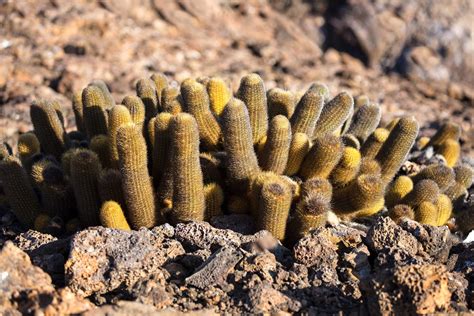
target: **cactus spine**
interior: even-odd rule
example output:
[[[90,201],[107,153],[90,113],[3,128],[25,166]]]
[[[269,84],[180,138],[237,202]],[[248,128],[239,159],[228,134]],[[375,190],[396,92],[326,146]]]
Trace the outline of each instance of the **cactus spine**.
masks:
[[[344,145],[345,146],[354,148],[358,150],[360,150],[360,143],[358,139],[358,138],[351,134],[346,134],[341,137],[341,138]]]
[[[105,103],[104,104],[107,109],[115,105],[115,102],[105,82],[101,80],[94,80],[88,85],[90,86],[94,86],[98,88],[99,88],[102,93],[104,100]]]
[[[122,103],[129,111],[131,118],[132,122],[141,128],[142,130],[145,122],[145,106],[143,102],[139,97],[135,96],[127,96],[123,99]]]
[[[168,87],[168,81],[165,75],[160,73],[156,74],[153,74],[150,78],[154,83],[155,84],[156,96],[157,96],[158,108],[159,112],[164,111],[163,105],[161,101],[162,100],[163,90]]]
[[[87,134],[88,138],[90,139],[96,135],[103,134],[107,134],[108,125],[107,120],[108,119],[106,111],[107,103],[102,91],[99,87],[92,85],[85,88],[82,93],[82,103],[84,107],[84,121]]]
[[[317,84],[313,84],[305,93],[299,101],[296,107],[295,112],[291,118],[292,130],[293,133],[299,133],[299,132],[307,134],[308,136],[312,136],[316,127],[316,123],[320,117],[321,112],[323,108],[324,98]]]
[[[313,139],[326,134],[332,133],[342,126],[342,125],[347,119],[353,109],[354,102],[352,97],[348,93],[342,92],[335,97],[330,101],[323,107],[322,111],[313,134]]]
[[[342,156],[338,164],[330,174],[330,180],[334,187],[342,187],[346,185],[355,178],[359,170],[361,160],[361,156],[360,152],[356,149],[351,147],[344,148]]]
[[[107,201],[102,204],[100,211],[100,221],[102,226],[110,228],[125,230],[130,230],[130,227],[127,221],[120,205],[114,201]]]
[[[354,135],[362,143],[366,141],[369,136],[377,127],[380,121],[381,117],[381,110],[379,105],[373,104],[368,105],[364,105],[357,109],[356,113],[355,113],[350,126],[347,133]]]
[[[182,222],[194,220],[203,220],[205,213],[205,203],[202,172],[200,167],[199,154],[199,135],[196,121],[190,114],[182,113],[175,116],[170,122],[171,136],[173,144],[173,158],[174,162],[173,175],[173,209],[171,215],[172,222]]]
[[[271,121],[267,140],[266,142],[261,156],[260,163],[262,170],[271,171],[277,174],[283,174],[287,165],[290,145],[291,141],[291,127],[287,118],[282,115],[277,115]]]
[[[403,204],[399,204],[389,209],[389,213],[390,218],[398,224],[400,223],[403,218],[414,220],[415,216],[414,210],[410,206]]]
[[[126,107],[122,105],[116,105],[112,107],[109,113],[109,122],[108,137],[109,145],[108,143],[109,150],[110,162],[110,166],[117,169],[119,165],[119,161],[117,145],[117,131],[121,126],[132,122],[132,119],[130,113]]]
[[[147,152],[145,140],[142,134],[142,130],[139,126],[132,124],[127,124],[120,127],[117,133],[117,144],[119,156],[119,163],[122,176],[122,186],[129,218],[129,223],[133,229],[138,229],[141,227],[151,228],[161,221],[156,212],[154,194],[150,177],[148,173],[147,160]]]
[[[453,169],[447,166],[440,164],[433,164],[426,167],[413,177],[414,183],[424,179],[429,179],[435,181],[441,191],[444,191],[455,182],[455,173]]]
[[[389,208],[398,204],[413,190],[414,184],[411,178],[407,176],[399,176],[392,182],[387,191],[386,196],[386,203]]]
[[[237,92],[237,98],[243,101],[247,108],[250,120],[253,144],[257,144],[261,138],[267,134],[268,124],[267,102],[266,97],[265,88],[262,78],[257,74],[252,74],[245,76],[241,79],[239,88]]]
[[[445,224],[449,219],[451,216],[453,208],[452,202],[448,196],[444,194],[440,194],[434,204],[436,205],[438,211],[437,218],[436,226],[440,226]]]
[[[204,186],[205,204],[206,204],[204,220],[209,221],[216,216],[222,215],[222,207],[224,200],[224,193],[221,186],[219,184],[212,182],[214,183],[209,183]]]
[[[172,114],[177,114],[182,112],[182,101],[179,89],[170,86],[163,89],[161,99],[161,106],[164,112],[168,112]]]
[[[414,207],[419,205],[423,202],[427,201],[428,202],[435,202],[440,192],[439,188],[435,181],[427,179],[425,179],[416,183],[412,191],[408,194],[406,196],[402,201],[403,204],[406,204]]]
[[[300,174],[303,179],[309,179],[313,177],[320,177],[327,178],[338,163],[343,153],[343,145],[339,137],[328,134],[315,140],[313,146],[305,158],[301,167]]]
[[[40,144],[38,139],[34,133],[26,133],[19,136],[18,143],[18,147],[17,145],[19,157],[23,165],[27,165],[29,160],[36,154],[40,153]]]
[[[390,133],[387,129],[383,128],[377,128],[368,138],[365,142],[361,147],[361,152],[364,157],[369,158],[375,158],[380,150],[382,146],[388,138]]]
[[[295,133],[292,138],[289,150],[288,159],[287,165],[285,173],[286,175],[291,176],[297,174],[305,157],[310,149],[310,141],[308,135],[304,133]]]
[[[209,96],[210,106],[215,115],[220,116],[224,109],[224,108],[231,98],[232,94],[223,79],[216,77],[212,77],[207,83],[207,91]]]
[[[136,84],[136,91],[137,95],[142,101],[144,105],[145,111],[145,124],[153,117],[157,114],[158,110],[158,99],[157,95],[155,82],[151,79],[145,78],[141,78]]]
[[[278,115],[282,115],[288,118],[291,118],[293,114],[295,109],[296,97],[292,92],[277,88],[273,88],[267,92],[268,112],[269,120]]]
[[[0,161],[0,180],[7,199],[15,215],[23,226],[28,227],[33,227],[35,218],[40,211],[40,204],[38,198],[35,193],[32,186],[29,181],[28,175],[18,159],[12,156],[9,156]]]

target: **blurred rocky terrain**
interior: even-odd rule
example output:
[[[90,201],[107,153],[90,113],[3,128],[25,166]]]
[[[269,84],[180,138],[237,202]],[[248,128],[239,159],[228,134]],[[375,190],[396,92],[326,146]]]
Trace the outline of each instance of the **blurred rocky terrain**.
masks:
[[[71,112],[70,96],[95,78],[103,79],[110,87],[117,102],[133,91],[136,80],[153,72],[161,72],[178,81],[190,76],[213,75],[228,77],[235,89],[242,74],[256,71],[265,79],[268,87],[277,86],[294,89],[305,89],[314,81],[326,82],[334,94],[347,89],[355,95],[365,94],[383,106],[385,121],[402,114],[415,115],[425,127],[424,133],[429,135],[441,120],[453,120],[461,124],[464,132],[462,139],[464,151],[472,153],[473,146],[474,52],[474,3],[469,0],[422,0],[418,1],[380,0],[311,1],[295,0],[204,0],[199,2],[190,0],[96,0],[67,1],[63,0],[2,0],[0,7],[0,134],[12,144],[15,134],[30,130],[29,103],[36,98],[54,98],[62,101],[66,111]]]

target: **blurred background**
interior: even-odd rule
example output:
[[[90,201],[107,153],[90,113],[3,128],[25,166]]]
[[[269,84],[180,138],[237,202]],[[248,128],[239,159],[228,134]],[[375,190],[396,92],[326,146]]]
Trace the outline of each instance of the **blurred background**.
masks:
[[[0,135],[12,144],[17,133],[30,130],[29,105],[36,98],[53,98],[61,101],[66,111],[71,114],[70,96],[94,79],[102,79],[110,86],[117,103],[127,94],[133,93],[136,80],[156,72],[163,72],[172,80],[180,81],[190,76],[221,76],[227,78],[235,91],[243,74],[257,71],[264,79],[268,88],[276,86],[291,89],[305,89],[314,81],[326,82],[333,95],[346,89],[356,96],[367,94],[372,101],[382,103],[385,122],[395,116],[406,114],[414,115],[424,126],[422,133],[429,135],[440,122],[449,119],[461,124],[464,132],[462,138],[465,152],[473,153],[474,88],[474,0],[328,0],[324,1],[292,0],[25,0],[0,0]]]

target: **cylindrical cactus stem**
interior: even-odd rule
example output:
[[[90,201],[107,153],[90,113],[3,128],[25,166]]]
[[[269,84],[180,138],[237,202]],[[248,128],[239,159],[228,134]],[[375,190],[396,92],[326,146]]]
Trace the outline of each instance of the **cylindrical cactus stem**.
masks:
[[[361,161],[361,162],[359,170],[359,174],[365,174],[376,175],[380,176],[381,174],[381,169],[380,164],[375,160],[376,159],[363,157]]]
[[[164,112],[168,112],[174,115],[175,115],[182,112],[182,100],[179,89],[175,87],[169,86],[162,90],[161,103],[162,111]]]
[[[236,195],[230,195],[226,200],[226,208],[230,214],[245,214],[249,213],[249,202],[247,198],[242,196]]]
[[[96,86],[92,85],[85,88],[82,93],[82,102],[84,109],[84,121],[87,134],[88,138],[90,139],[96,135],[102,134],[106,135],[108,128],[108,119],[106,110],[107,106],[107,102],[105,98],[101,89]]]
[[[206,206],[205,211],[204,220],[209,221],[214,217],[218,216],[223,214],[222,210],[222,206],[224,201],[224,193],[221,186],[219,184],[212,182],[214,183],[209,183],[204,186],[205,204]]]
[[[384,127],[389,131],[389,132],[393,130],[393,128],[397,125],[400,120],[400,117],[398,117],[393,119]]]
[[[250,177],[260,171],[257,159],[253,146],[251,128],[248,111],[243,102],[237,99],[232,99],[226,106],[222,115],[224,138],[224,147],[227,154],[227,161],[226,165],[227,177],[229,179],[231,187],[239,191],[246,190]]]
[[[385,198],[387,207],[390,208],[398,204],[413,190],[414,184],[411,178],[403,175],[398,177],[389,185]]]
[[[100,161],[98,157],[93,151],[85,149],[80,149],[75,152],[71,159],[70,166],[71,177],[70,178],[77,204],[79,218],[83,227],[94,226],[99,224],[99,218],[100,200],[98,190],[98,177],[101,170]]]
[[[268,113],[270,119],[278,115],[282,115],[290,119],[294,113],[296,102],[296,96],[290,91],[285,90],[278,88],[273,88],[267,91]]]
[[[253,144],[257,144],[261,138],[267,134],[268,126],[268,118],[266,94],[263,79],[257,74],[253,73],[245,76],[241,79],[239,88],[236,95],[238,99],[242,100],[248,109],[251,127]]]
[[[465,164],[466,165],[462,165],[455,167],[454,166],[455,177],[455,181],[459,183],[465,187],[466,189],[470,188],[473,183],[474,179],[474,170],[470,166]]]
[[[142,227],[150,228],[163,221],[158,216],[155,205],[155,199],[151,180],[148,172],[146,143],[142,134],[142,130],[139,126],[132,124],[127,124],[120,127],[117,133],[117,145],[119,156],[119,163],[122,176],[122,186],[129,218],[128,219],[130,224],[133,229],[138,229]]]
[[[58,160],[67,148],[69,142],[67,134],[51,102],[45,101],[40,101],[31,105],[30,112],[31,119],[33,124],[35,133],[40,143],[43,152],[55,156]]]
[[[171,220],[175,223],[196,220],[204,220],[205,210],[205,201],[203,183],[203,178],[199,158],[199,136],[197,123],[192,115],[185,113],[181,113],[172,118],[170,125],[171,137],[173,149],[173,159],[174,163],[173,174],[173,209],[171,213]]]
[[[396,223],[399,224],[403,218],[406,218],[414,221],[415,215],[413,208],[405,204],[399,204],[389,208],[388,214],[391,219]]]
[[[412,191],[408,194],[406,196],[402,201],[402,203],[415,207],[426,201],[431,202],[435,202],[440,192],[439,188],[435,181],[427,179],[420,181],[416,183]]]
[[[222,185],[224,184],[224,178],[221,170],[222,166],[222,160],[217,157],[211,153],[204,152],[200,154],[200,163],[203,175],[204,184],[215,183]]]
[[[40,143],[38,139],[34,133],[30,132],[29,133],[25,133],[19,136],[17,148],[18,148],[18,154],[23,166],[29,165],[29,160],[36,154],[40,153]]]
[[[277,179],[277,181],[273,181],[265,182],[262,186],[259,195],[258,211],[256,220],[257,222],[257,228],[261,230],[268,230],[276,238],[282,241],[285,237],[286,226],[292,200],[292,196],[291,191],[287,184],[281,179]]]
[[[288,160],[289,150],[291,142],[291,128],[290,123],[286,117],[282,115],[278,115],[273,118],[270,123],[269,134],[268,132],[267,140],[263,149],[260,161],[261,169],[267,171],[271,171],[277,174],[283,174],[286,168]]]
[[[296,106],[294,114],[291,118],[292,132],[295,133],[304,133],[311,137],[314,133],[316,123],[320,117],[321,112],[323,108],[324,101],[324,97],[318,84],[312,84],[299,101]]]
[[[103,169],[99,175],[98,181],[99,187],[98,187],[100,199],[102,203],[109,201],[113,201],[117,202],[126,213],[126,204],[123,192],[122,180],[122,176],[119,170],[113,169]]]
[[[344,146],[349,147],[356,148],[354,149],[360,150],[361,145],[360,144],[359,140],[354,135],[350,134],[344,134],[341,138],[344,145]]]
[[[440,194],[434,204],[435,204],[438,210],[438,214],[436,226],[441,226],[445,224],[450,218],[452,214],[453,208],[452,202],[448,196],[444,194]]]
[[[224,109],[224,108],[232,97],[232,93],[223,79],[217,77],[213,77],[209,79],[206,85],[210,103],[210,107],[215,115],[220,116]]]
[[[415,145],[417,150],[421,150],[425,149],[428,144],[430,140],[430,138],[425,136],[421,137],[420,137],[416,143],[416,145]]]
[[[383,145],[388,138],[390,134],[390,133],[387,129],[383,128],[378,128],[371,134],[370,134],[366,141],[365,141],[361,147],[361,152],[364,157],[369,158],[375,158]]]
[[[274,182],[279,180],[279,176],[272,172],[258,172],[253,175],[250,179],[247,191],[247,196],[248,196],[251,213],[256,219],[257,215],[258,207],[259,204],[260,194],[263,184],[267,182]]]
[[[308,135],[304,133],[295,133],[292,138],[289,150],[287,166],[285,171],[285,175],[292,176],[298,173],[305,157],[310,149],[310,141]]]
[[[404,117],[406,118],[401,118],[397,125],[394,127],[389,136],[382,146],[375,159],[380,163],[382,170],[382,179],[388,183],[396,174],[405,160],[417,137],[419,128],[416,120],[411,117]]]
[[[43,209],[50,217],[59,216],[65,220],[72,218],[76,210],[75,209],[76,202],[72,188],[64,177],[62,169],[58,166],[50,163],[43,171],[43,176],[44,180],[40,188],[42,199]]]
[[[103,226],[109,228],[125,230],[131,230],[120,204],[114,201],[107,201],[102,204],[100,211],[100,221]]]
[[[336,96],[330,101],[324,105],[316,125],[313,135],[313,139],[324,135],[332,133],[342,126],[342,125],[347,119],[353,109],[354,102],[352,96],[345,92],[342,92]]]
[[[82,101],[82,91],[77,91],[79,92],[74,93],[72,100],[72,107],[75,119],[77,130],[81,132],[82,133],[86,134],[85,124],[84,119],[84,113]]]
[[[154,82],[158,103],[158,110],[159,112],[163,111],[163,108],[161,103],[162,93],[165,88],[168,87],[168,80],[166,76],[164,74],[160,73],[155,73],[151,75],[150,79]]]
[[[142,100],[137,96],[127,96],[123,99],[122,103],[129,111],[131,118],[132,122],[138,126],[139,126],[142,130],[145,122],[145,106]]]
[[[117,145],[116,139],[118,130],[121,126],[133,122],[129,111],[124,105],[114,105],[109,112],[109,120],[108,139],[109,143],[108,144],[110,160],[110,167],[118,169],[119,165],[119,161]]]
[[[413,181],[416,182],[420,181],[424,179],[429,179],[435,181],[442,193],[444,191],[455,182],[455,173],[453,169],[445,165],[441,164],[433,164],[426,167],[419,172],[413,177]]]
[[[105,103],[105,108],[108,109],[115,105],[115,100],[114,100],[106,83],[102,80],[96,80],[98,79],[94,80],[87,86],[94,86],[98,87],[101,91],[103,95]]]
[[[35,218],[40,213],[40,203],[36,194],[29,180],[28,175],[18,159],[12,156],[9,156],[0,161],[0,181],[1,183],[8,202],[12,209],[15,215],[23,226],[27,228],[33,227]]]
[[[436,152],[444,157],[446,161],[447,166],[452,167],[454,167],[458,162],[461,155],[461,146],[458,140],[448,139],[446,141],[442,143],[437,147]]]
[[[89,148],[97,154],[100,160],[101,164],[104,168],[107,168],[111,166],[110,147],[110,140],[107,135],[104,135],[100,134],[102,135],[97,135],[92,138],[89,145]]]
[[[222,134],[221,129],[215,117],[211,111],[209,105],[209,99],[205,87],[201,84],[192,79],[188,79],[183,82],[181,86],[181,94],[183,99],[185,111],[191,114],[195,117],[199,130],[199,135],[205,147],[209,150],[214,150],[218,149]]]
[[[385,204],[385,200],[383,196],[378,199],[367,205],[367,206],[357,210],[357,212],[353,215],[357,218],[364,217],[368,217],[376,214],[383,209],[383,208]]]
[[[361,160],[361,156],[360,152],[356,149],[351,147],[345,147],[343,151],[342,157],[337,165],[333,170],[330,175],[330,180],[334,187],[342,187],[347,185],[351,181],[355,178],[359,171]]]
[[[78,148],[71,148],[64,153],[61,158],[61,165],[64,175],[69,178],[71,175],[71,162],[72,158],[77,151],[82,150]]]
[[[343,149],[344,147],[340,138],[329,134],[316,139],[315,140],[313,146],[305,157],[300,170],[300,174],[304,180],[314,177],[320,177],[327,178],[338,163],[343,153]]]
[[[9,149],[9,145],[5,142],[0,142],[0,161],[9,156],[12,155],[12,154]]]
[[[348,133],[353,135],[358,138],[361,143],[365,142],[369,136],[377,127],[380,121],[381,117],[381,110],[379,104],[371,104],[369,105],[364,105],[357,109],[352,119],[352,122],[347,132]]]
[[[169,128],[170,122],[173,116],[171,113],[163,112],[158,114],[153,123],[154,123],[153,130],[154,128],[154,140],[152,156],[152,162],[153,164],[152,169],[153,181],[156,187],[158,187],[163,176],[169,166],[167,166],[167,160],[170,153],[171,142],[170,141],[170,132]]]
[[[363,106],[368,105],[370,104],[370,100],[368,96],[366,95],[361,95],[357,97],[354,104],[355,108],[357,109]]]
[[[447,188],[444,192],[455,204],[456,205],[460,204],[468,195],[469,193],[467,189],[461,184],[457,182],[456,182],[451,185],[451,186]]]
[[[158,113],[158,100],[155,82],[151,79],[146,78],[142,78],[137,81],[136,86],[136,91],[137,95],[143,102],[145,109],[145,124],[153,117]]]
[[[326,179],[319,177],[314,177],[304,182],[301,186],[301,196],[318,194],[326,200],[331,201],[333,190],[331,183]]]
[[[443,124],[439,130],[431,137],[430,141],[427,146],[431,146],[435,147],[435,149],[447,140],[449,139],[457,141],[459,140],[461,133],[461,127],[457,124],[450,122],[446,122],[448,123]]]
[[[415,220],[422,224],[432,225],[433,226],[437,226],[438,220],[438,209],[436,205],[432,202],[428,201],[424,201],[418,205],[415,209]]]
[[[57,162],[54,157],[50,156],[45,156],[41,154],[39,155],[35,155],[32,160],[33,160],[32,163],[30,173],[31,180],[34,187],[39,189],[43,183],[44,181],[44,171],[47,167],[51,165],[55,165]]]

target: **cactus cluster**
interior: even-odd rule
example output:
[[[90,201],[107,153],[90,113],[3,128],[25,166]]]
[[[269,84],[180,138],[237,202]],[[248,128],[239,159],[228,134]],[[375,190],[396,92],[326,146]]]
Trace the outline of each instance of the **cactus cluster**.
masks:
[[[443,156],[446,163],[430,165],[413,175],[399,175],[399,171],[418,137],[419,125],[413,117],[402,117],[380,127],[381,108],[363,95],[355,101],[349,93],[343,92],[331,97],[328,88],[320,83],[312,83],[304,94],[275,88],[267,91],[260,75],[251,74],[243,77],[235,94],[223,79],[215,77],[209,78],[187,79],[176,89],[162,74],[140,79],[136,85],[136,96],[127,96],[117,105],[105,83],[97,80],[74,95],[72,100],[77,130],[66,132],[60,105],[53,101],[39,101],[30,106],[34,130],[20,136],[18,143],[18,158],[4,148],[0,157],[0,179],[7,202],[24,226],[44,229],[54,217],[62,218],[66,229],[99,225],[122,229],[149,228],[165,222],[175,223],[196,220],[209,220],[218,215],[235,213],[252,215],[258,229],[267,229],[280,239],[293,243],[311,229],[325,224],[330,211],[345,219],[370,216],[388,207],[390,216],[396,220],[407,217],[432,225],[443,225],[448,221],[472,184],[472,169],[460,164],[459,127],[451,123],[444,125],[431,139],[421,138],[417,146],[433,147],[435,152]]]

